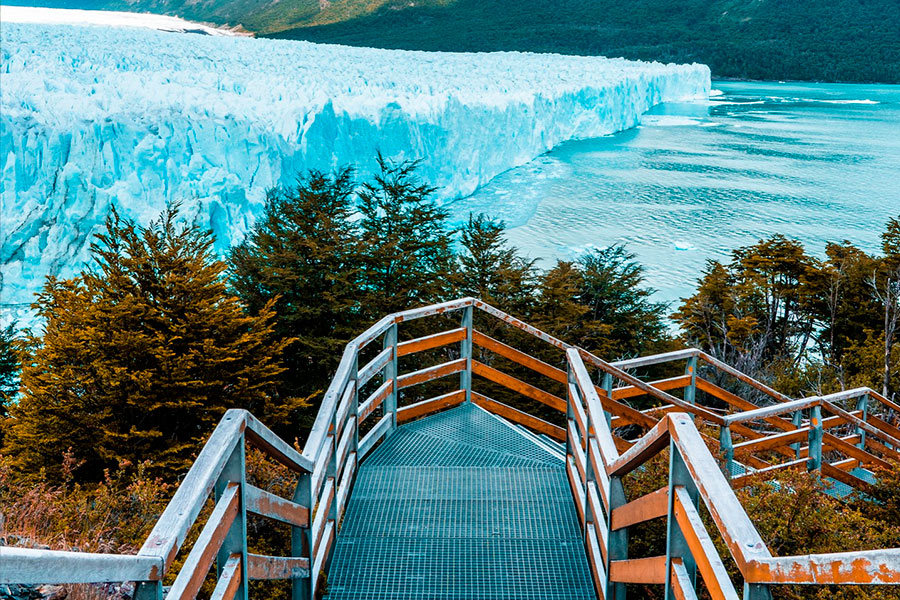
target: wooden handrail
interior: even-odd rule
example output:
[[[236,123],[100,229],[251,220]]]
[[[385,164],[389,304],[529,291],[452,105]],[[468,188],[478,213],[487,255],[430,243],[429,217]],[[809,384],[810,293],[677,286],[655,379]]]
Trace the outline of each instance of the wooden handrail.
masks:
[[[750,454],[747,461],[765,475],[812,462],[813,438],[804,446],[805,436],[819,426],[819,444],[849,458],[821,465],[823,475],[865,490],[868,484],[847,471],[859,465],[887,468],[900,456],[900,429],[887,421],[900,406],[866,387],[796,401],[699,350],[692,348],[609,363],[474,298],[464,298],[385,316],[347,344],[301,453],[244,410],[229,410],[216,427],[136,556],[44,551],[0,547],[0,583],[72,583],[132,580],[139,582],[136,599],[161,598],[161,583],[213,491],[218,501],[173,584],[170,598],[193,597],[218,552],[221,573],[212,598],[245,598],[247,579],[294,579],[304,598],[312,597],[335,540],[360,461],[400,423],[468,401],[531,430],[567,442],[566,467],[594,581],[601,591],[624,581],[642,581],[669,585],[675,597],[695,598],[691,575],[681,556],[626,559],[614,549],[622,531],[650,519],[665,517],[681,536],[713,598],[736,598],[696,508],[702,500],[747,584],[757,585],[793,583],[875,584],[900,583],[900,549],[773,558],[732,491],[753,475],[726,480],[693,420],[697,417],[747,439],[730,447],[739,452],[772,450],[797,460],[774,466]],[[241,531],[246,512],[277,520],[293,528],[292,554],[288,557],[259,556],[233,544],[232,531]],[[291,500],[245,483],[244,444],[251,445],[298,474],[298,486]],[[471,322],[474,308],[561,351],[566,371],[480,332]],[[668,487],[630,502],[625,501],[621,480],[666,448],[674,458]],[[563,428],[472,390],[472,374],[478,374],[530,399],[539,401],[569,415]],[[472,358],[473,344],[523,366],[568,390],[564,399]],[[397,340],[397,326],[409,320],[461,311],[463,326],[402,342]],[[697,359],[775,400],[774,406],[760,407],[696,375]],[[398,407],[398,390],[460,372],[460,389],[404,407]],[[396,358],[457,343],[461,348],[445,362],[401,375]],[[675,361],[688,361],[687,374],[647,383],[628,371]],[[722,415],[695,401],[695,389],[712,394],[740,412]],[[624,399],[645,394],[663,405],[644,412],[631,408]],[[366,365],[359,366],[359,351],[382,337],[384,346]],[[646,433],[628,443],[614,436],[624,424],[640,426]],[[867,397],[869,410],[847,410],[837,403]],[[608,376],[603,389],[592,381],[584,361]],[[798,411],[814,409],[835,415],[816,423],[812,416],[804,421]],[[380,375],[382,379],[370,396],[360,399],[359,388]],[[839,438],[827,429],[849,423],[857,434]],[[377,420],[360,439],[360,424],[382,407]],[[752,421],[767,423],[779,431],[773,435]],[[667,392],[685,388],[684,400]],[[780,416],[797,411],[795,422]],[[873,413],[873,401],[885,411]]]

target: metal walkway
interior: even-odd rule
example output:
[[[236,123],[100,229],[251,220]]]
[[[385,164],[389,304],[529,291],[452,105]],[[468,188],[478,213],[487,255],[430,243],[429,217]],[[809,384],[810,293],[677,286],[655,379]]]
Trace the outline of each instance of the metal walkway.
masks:
[[[399,427],[361,466],[336,543],[328,578],[328,600],[434,599],[499,600],[596,599],[563,458],[549,445],[472,404],[464,405]]]

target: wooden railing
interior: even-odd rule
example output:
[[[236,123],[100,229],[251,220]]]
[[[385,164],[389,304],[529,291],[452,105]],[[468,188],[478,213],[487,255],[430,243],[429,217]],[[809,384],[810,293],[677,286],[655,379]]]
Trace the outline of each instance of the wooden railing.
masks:
[[[402,423],[467,401],[567,446],[567,468],[599,597],[621,597],[626,582],[661,583],[678,598],[692,598],[697,569],[715,598],[733,598],[735,593],[698,515],[698,498],[704,501],[746,582],[745,598],[765,598],[768,585],[782,583],[900,583],[900,550],[828,556],[774,558],[770,555],[734,495],[707,443],[720,444],[721,462],[730,473],[738,463],[748,472],[771,474],[799,464],[864,491],[868,484],[850,472],[858,466],[891,467],[889,460],[900,458],[899,406],[868,389],[795,401],[699,350],[691,349],[609,363],[547,334],[478,300],[466,298],[386,316],[347,345],[301,453],[276,436],[246,411],[229,410],[214,431],[137,556],[45,551],[0,547],[0,583],[77,583],[135,581],[138,600],[162,600],[164,580],[173,582],[165,598],[194,598],[216,564],[215,599],[247,598],[249,579],[292,579],[294,599],[313,599],[321,582],[360,461]],[[245,444],[253,445],[297,474],[298,482],[291,499],[278,496],[246,483]],[[291,526],[291,557],[261,556],[247,553],[247,513],[273,519]],[[668,446],[672,457],[669,488],[628,502],[621,479]],[[628,560],[628,528],[648,519],[669,518],[667,556]],[[411,320],[454,314],[457,321],[448,330],[400,336],[400,326]],[[550,352],[542,360],[488,334],[496,330],[539,341]],[[215,504],[177,573],[172,572],[186,538],[211,496]],[[684,361],[683,373],[646,382],[631,374],[637,370],[668,369]],[[762,408],[716,379],[727,378],[774,405]],[[437,396],[422,392],[430,382],[458,375],[458,385],[446,384]],[[504,392],[503,401],[487,396],[483,381]],[[475,312],[488,319],[483,330],[475,329]],[[632,405],[639,396],[654,406],[641,410]],[[416,364],[412,371],[401,373],[400,359]],[[747,481],[743,471],[732,483],[740,486]],[[520,408],[524,406],[540,406],[539,415]],[[598,371],[598,384],[592,381],[587,368]],[[718,439],[702,432],[717,427]],[[444,362],[427,365],[436,353]],[[853,431],[832,433],[838,426]]]

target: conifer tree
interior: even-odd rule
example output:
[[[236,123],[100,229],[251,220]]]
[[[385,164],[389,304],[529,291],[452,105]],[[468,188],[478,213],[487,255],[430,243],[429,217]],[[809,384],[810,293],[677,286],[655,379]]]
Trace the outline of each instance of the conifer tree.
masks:
[[[20,362],[18,354],[18,343],[16,339],[16,323],[10,323],[6,328],[0,328],[0,420],[6,417],[8,408],[18,392],[19,384]],[[0,432],[0,441],[2,441],[2,432]]]
[[[272,303],[276,314],[275,332],[280,340],[295,339],[285,357],[283,395],[294,397],[308,396],[324,390],[340,359],[344,344],[361,331],[360,307],[361,257],[359,229],[352,219],[354,185],[352,169],[344,168],[332,176],[316,171],[309,172],[290,188],[276,188],[269,192],[264,213],[256,223],[245,241],[233,249],[230,259],[230,283],[254,315]],[[304,424],[314,415],[311,405],[303,411]]]
[[[519,256],[517,248],[509,246],[504,235],[504,223],[481,214],[470,215],[460,234],[461,251],[459,255],[459,294],[478,298],[507,312],[519,315],[528,315],[534,302],[537,275],[534,262]]]
[[[380,171],[374,176],[374,180],[363,185],[359,193],[360,226],[363,246],[364,277],[363,282],[366,299],[363,306],[372,320],[390,313],[447,299],[453,291],[454,263],[451,234],[447,224],[448,212],[437,206],[432,196],[434,189],[423,183],[415,176],[416,161],[391,162],[379,154],[377,160]]]
[[[93,267],[71,280],[48,280],[34,307],[44,322],[44,335],[30,337],[31,355],[22,372],[23,396],[12,409],[4,450],[25,473],[36,473],[45,468],[51,478],[59,476],[63,453],[71,449],[82,464],[78,477],[98,481],[105,469],[125,459],[135,463],[150,459],[153,471],[165,475],[183,472],[227,408],[247,408],[269,423],[278,423],[290,407],[276,406],[270,391],[283,369],[278,359],[286,343],[272,340],[272,308],[266,305],[257,316],[246,316],[238,299],[227,293],[223,276],[225,266],[212,255],[212,233],[191,225],[178,225],[178,206],[169,206],[160,219],[143,228],[112,213],[91,248]]]

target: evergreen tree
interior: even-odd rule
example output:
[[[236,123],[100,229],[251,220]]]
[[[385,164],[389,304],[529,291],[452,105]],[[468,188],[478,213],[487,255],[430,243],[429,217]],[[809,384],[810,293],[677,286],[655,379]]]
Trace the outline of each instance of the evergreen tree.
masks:
[[[371,182],[365,183],[359,193],[360,226],[363,246],[365,309],[372,320],[390,313],[447,299],[453,291],[455,257],[452,248],[451,232],[447,225],[448,212],[437,206],[432,196],[434,189],[423,183],[415,176],[416,162],[405,161],[396,163],[389,161],[379,154],[377,160],[380,171]]]
[[[517,249],[508,245],[504,235],[504,223],[481,214],[471,215],[461,230],[460,241],[462,247],[459,256],[459,290],[461,295],[476,297],[505,311],[518,315],[528,315],[534,302],[537,275],[534,263],[519,256]]]
[[[275,332],[280,340],[296,339],[285,356],[284,395],[295,397],[309,396],[325,389],[340,359],[344,344],[363,329],[359,301],[362,267],[359,229],[352,219],[354,185],[352,169],[345,168],[331,176],[314,170],[300,179],[294,187],[273,189],[269,192],[264,213],[256,223],[245,241],[233,249],[230,259],[230,281],[234,290],[254,315],[273,303],[276,316]],[[314,415],[310,406],[303,413],[305,423]]]
[[[628,252],[623,245],[615,245],[607,248],[595,250],[582,256],[578,262],[582,274],[581,285],[577,300],[589,309],[582,319],[593,323],[602,324],[603,329],[593,329],[601,334],[602,339],[586,339],[581,343],[587,348],[594,348],[610,356],[633,356],[657,351],[659,341],[667,338],[665,318],[668,305],[650,300],[656,290],[644,286],[644,269],[635,259],[635,254]]]
[[[36,473],[45,468],[51,477],[59,477],[63,455],[70,447],[83,464],[78,473],[80,479],[100,480],[104,469],[126,459],[135,464],[150,459],[154,472],[170,475],[184,471],[226,409],[236,407],[248,408],[270,424],[281,422],[288,407],[275,406],[270,391],[283,369],[278,359],[286,343],[272,340],[272,308],[266,305],[257,316],[247,317],[239,301],[227,293],[223,277],[224,264],[213,257],[211,232],[177,224],[178,208],[174,205],[145,229],[112,213],[91,248],[94,267],[71,280],[48,280],[34,307],[45,323],[43,337],[30,337],[31,355],[22,372],[23,396],[13,407],[4,450],[24,472]]]
[[[18,343],[16,339],[16,324],[12,323],[4,328],[0,328],[0,421],[7,416],[9,406],[17,394],[19,387],[20,361],[18,354]]]

